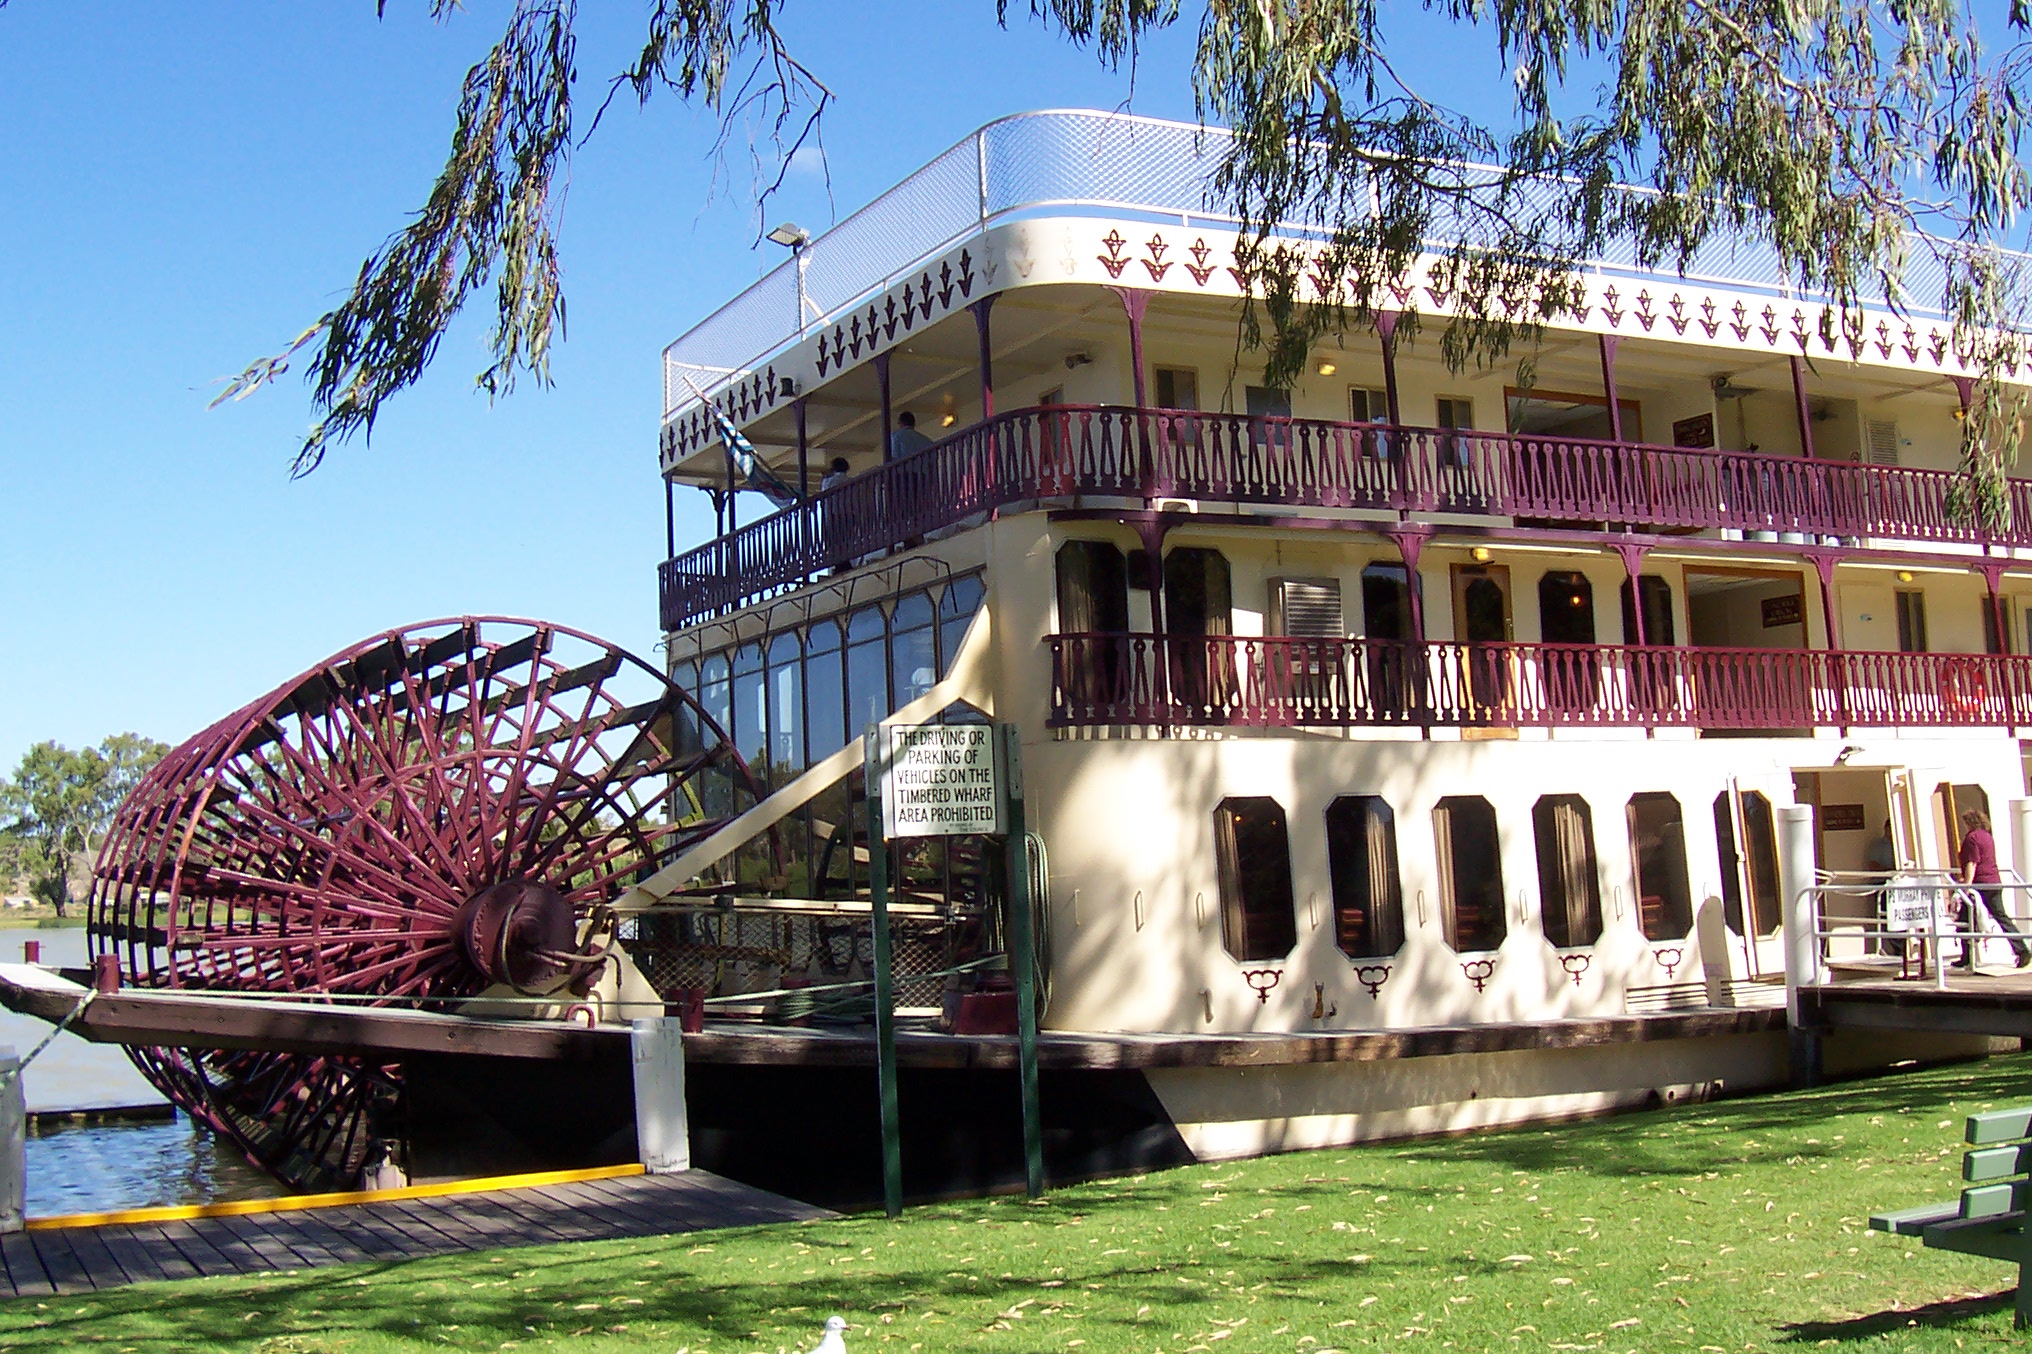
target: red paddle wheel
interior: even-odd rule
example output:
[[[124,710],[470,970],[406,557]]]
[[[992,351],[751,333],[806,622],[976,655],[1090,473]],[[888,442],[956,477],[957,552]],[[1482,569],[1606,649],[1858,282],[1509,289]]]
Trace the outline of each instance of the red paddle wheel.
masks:
[[[129,986],[305,996],[443,1011],[482,991],[552,992],[598,962],[584,954],[587,921],[613,895],[756,800],[756,785],[729,740],[693,699],[644,662],[587,635],[534,621],[464,618],[393,630],[333,657],[197,735],[164,758],[122,806],[96,864],[88,921],[93,955],[116,954]],[[174,1102],[239,1145],[254,1162],[297,1189],[349,1188],[380,1157],[400,1103],[400,1071],[391,1063],[277,1053],[201,1052],[162,1047],[131,1051],[145,1075]]]

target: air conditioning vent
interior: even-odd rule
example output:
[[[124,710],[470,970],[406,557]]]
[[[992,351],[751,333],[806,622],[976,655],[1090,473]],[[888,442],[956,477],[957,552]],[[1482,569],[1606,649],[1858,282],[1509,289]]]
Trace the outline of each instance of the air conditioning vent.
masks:
[[[1872,465],[1895,466],[1899,464],[1898,450],[1899,444],[1898,426],[1895,421],[1873,420],[1867,423],[1867,459]]]
[[[1302,637],[1337,638],[1344,635],[1340,585],[1336,578],[1282,578],[1270,580],[1270,629],[1273,634]]]

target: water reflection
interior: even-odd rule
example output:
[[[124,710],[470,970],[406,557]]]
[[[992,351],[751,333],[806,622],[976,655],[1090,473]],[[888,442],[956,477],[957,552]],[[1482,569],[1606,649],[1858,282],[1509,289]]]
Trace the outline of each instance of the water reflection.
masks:
[[[236,1151],[180,1113],[171,1118],[150,1121],[32,1126],[26,1144],[26,1212],[29,1217],[274,1196],[280,1192],[277,1183],[250,1165]]]

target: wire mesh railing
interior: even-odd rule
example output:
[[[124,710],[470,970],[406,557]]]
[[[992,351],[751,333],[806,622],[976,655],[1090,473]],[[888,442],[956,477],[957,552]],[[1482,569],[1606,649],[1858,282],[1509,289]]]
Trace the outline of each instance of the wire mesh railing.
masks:
[[[708,394],[760,367],[766,359],[971,235],[1005,219],[1052,211],[1138,215],[1231,228],[1237,220],[1218,200],[1215,177],[1232,139],[1226,130],[1113,112],[1074,110],[1022,113],[988,123],[822,234],[664,349],[665,420],[697,399],[686,378]],[[1644,265],[1628,240],[1613,241],[1587,269],[1659,281],[1703,281],[1800,300],[1828,299],[1792,288],[1775,249],[1767,242],[1724,228],[1693,253],[1683,268]],[[1909,313],[1939,319],[1946,278],[1936,250],[1913,248],[1902,285]],[[1548,179],[1514,188],[1526,214],[1554,211],[1568,185]],[[1321,234],[1317,222],[1291,221],[1280,229],[1300,237]],[[1460,172],[1497,181],[1500,170],[1468,164]],[[1865,303],[1887,305],[1880,292],[1866,289]],[[1459,240],[1435,239],[1432,247],[1447,248]]]

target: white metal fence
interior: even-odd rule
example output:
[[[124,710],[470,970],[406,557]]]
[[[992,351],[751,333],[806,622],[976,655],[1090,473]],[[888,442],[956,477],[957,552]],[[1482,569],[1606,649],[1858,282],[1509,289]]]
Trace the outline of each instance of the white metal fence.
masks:
[[[756,368],[811,328],[827,323],[963,239],[1003,220],[1048,213],[1126,215],[1220,228],[1236,224],[1214,199],[1214,176],[1228,148],[1229,133],[1190,124],[1098,111],[1046,111],[1013,115],[988,124],[804,246],[802,301],[796,259],[787,259],[664,350],[665,418],[695,400],[690,381],[707,393]],[[1725,233],[1710,241],[1689,263],[1683,277],[1794,298],[1769,243]],[[1945,280],[1940,263],[1928,250],[1915,250],[1905,285],[1912,313],[1936,318]],[[1681,274],[1638,268],[1633,247],[1620,241],[1589,267],[1669,283]],[[1548,180],[1523,192],[1527,210],[1552,208],[1567,191],[1563,183]],[[1314,233],[1311,223],[1291,223],[1293,234]]]

